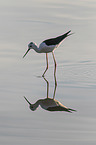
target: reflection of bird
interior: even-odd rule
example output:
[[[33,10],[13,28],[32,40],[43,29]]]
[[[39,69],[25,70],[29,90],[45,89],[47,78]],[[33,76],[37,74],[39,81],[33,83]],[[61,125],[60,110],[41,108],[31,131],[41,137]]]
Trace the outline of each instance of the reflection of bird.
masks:
[[[26,97],[24,97],[27,102],[29,103],[31,111],[32,110],[33,111],[37,109],[39,105],[44,109],[48,111],[66,111],[72,113],[72,111],[76,111],[76,110],[68,108],[62,104],[58,101],[54,99],[49,98],[43,99],[39,99],[36,103],[32,104],[28,101]]]
[[[71,32],[71,30],[66,33],[62,35],[55,38],[48,39],[42,42],[39,46],[39,47],[35,44],[37,43],[30,42],[32,43],[29,43],[27,52],[24,54],[23,59],[29,51],[30,49],[34,49],[37,53],[46,53],[46,57],[47,66],[42,76],[44,77],[44,75],[46,72],[48,68],[48,54],[47,53],[52,52],[53,57],[55,66],[55,71],[56,69],[56,62],[55,57],[53,51],[57,46],[58,48],[58,46],[62,40],[63,40],[68,36],[74,34],[69,32]]]

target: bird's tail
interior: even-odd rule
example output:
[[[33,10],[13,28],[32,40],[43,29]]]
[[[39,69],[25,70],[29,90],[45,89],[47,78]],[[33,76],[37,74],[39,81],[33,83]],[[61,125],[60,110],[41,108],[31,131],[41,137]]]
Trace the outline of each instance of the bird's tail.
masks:
[[[30,106],[31,104],[24,95],[25,100],[27,101]]]
[[[76,113],[76,110],[69,108],[67,109],[70,111],[75,111]]]
[[[72,30],[69,31],[62,35],[56,38],[57,40],[58,45],[62,40],[71,35],[75,33],[70,33],[71,31]]]
[[[66,37],[69,36],[75,33],[70,33],[71,32],[71,30],[66,33]],[[70,34],[69,33],[70,33]]]

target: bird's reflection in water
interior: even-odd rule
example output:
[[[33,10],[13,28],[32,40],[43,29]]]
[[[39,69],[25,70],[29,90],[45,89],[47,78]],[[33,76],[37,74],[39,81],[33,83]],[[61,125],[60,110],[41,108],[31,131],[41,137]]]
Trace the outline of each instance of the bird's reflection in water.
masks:
[[[47,85],[47,97],[44,99],[40,99],[35,102],[37,103],[31,104],[28,100],[24,95],[25,100],[28,102],[29,106],[32,111],[35,111],[39,106],[40,104],[41,108],[42,108],[48,111],[66,111],[72,113],[72,111],[76,111],[76,110],[69,108],[65,106],[57,100],[55,100],[55,96],[57,85],[56,76],[54,75],[55,82],[55,86],[53,96],[53,98],[50,98],[49,95],[49,84],[48,80],[44,77],[42,78],[46,81]]]

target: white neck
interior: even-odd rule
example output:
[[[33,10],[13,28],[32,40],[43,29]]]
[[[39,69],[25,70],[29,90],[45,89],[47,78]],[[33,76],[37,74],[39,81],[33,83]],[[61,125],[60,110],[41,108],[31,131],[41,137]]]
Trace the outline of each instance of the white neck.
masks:
[[[40,53],[40,50],[38,46],[36,45],[38,44],[33,43],[35,44],[31,47],[38,53]]]
[[[35,103],[31,105],[33,105],[35,110],[37,109],[40,104],[41,100],[39,100]]]

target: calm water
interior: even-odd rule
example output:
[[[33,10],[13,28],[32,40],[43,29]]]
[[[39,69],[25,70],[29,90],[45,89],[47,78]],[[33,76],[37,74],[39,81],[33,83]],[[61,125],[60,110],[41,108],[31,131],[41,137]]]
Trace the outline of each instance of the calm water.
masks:
[[[5,145],[32,145],[30,144],[39,145],[50,145],[48,144],[57,145],[57,144],[64,145],[80,145],[84,144],[91,145],[96,145],[96,39],[96,0],[80,0],[76,1],[66,0],[47,0],[31,0],[7,0],[6,2],[3,0],[0,4],[0,76],[0,144]],[[57,83],[58,83],[56,91],[55,99],[59,101],[66,106],[77,110],[77,112],[70,113],[66,112],[50,112],[45,110],[40,107],[35,111],[32,112],[29,108],[27,103],[23,97],[24,96],[33,103],[40,99],[45,99],[47,96],[47,87],[46,83],[43,78],[37,76],[41,76],[45,68],[45,54],[38,54],[32,50],[24,59],[22,57],[27,49],[27,44],[31,41],[35,42],[38,44],[44,40],[48,38],[57,36],[66,32],[71,29],[75,34],[69,37],[56,49],[55,54],[56,59],[57,63]],[[49,69],[45,76],[49,83],[49,97],[53,97],[54,90],[55,84],[54,85],[53,66],[54,68],[52,56],[53,55],[49,54]]]

